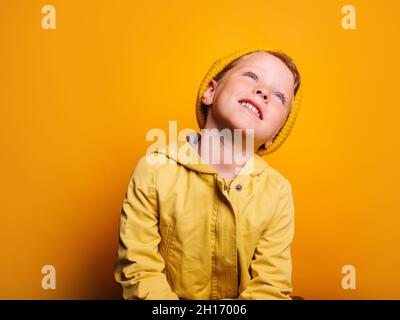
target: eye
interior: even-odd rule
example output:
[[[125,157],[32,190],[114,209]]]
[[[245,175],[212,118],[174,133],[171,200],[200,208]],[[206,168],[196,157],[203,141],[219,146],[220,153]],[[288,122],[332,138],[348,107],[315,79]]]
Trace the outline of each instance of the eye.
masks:
[[[277,95],[278,97],[284,105],[286,101],[286,100],[285,96],[281,93],[277,92],[279,93],[275,93],[276,97]]]
[[[259,79],[258,78],[253,72],[247,72],[244,74],[255,80]]]

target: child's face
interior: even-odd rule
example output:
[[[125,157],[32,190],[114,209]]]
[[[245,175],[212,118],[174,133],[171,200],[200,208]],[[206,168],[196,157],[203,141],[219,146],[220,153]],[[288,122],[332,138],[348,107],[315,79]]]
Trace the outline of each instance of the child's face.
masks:
[[[204,94],[202,102],[209,107],[206,123],[206,127],[228,128],[233,129],[238,128],[243,130],[248,129],[254,129],[254,144],[257,148],[263,144],[267,147],[271,145],[275,136],[284,124],[290,111],[294,96],[294,78],[288,67],[278,58],[266,52],[255,52],[242,57],[218,82],[213,79],[210,83]],[[243,105],[244,100],[250,103],[258,110],[254,111]]]

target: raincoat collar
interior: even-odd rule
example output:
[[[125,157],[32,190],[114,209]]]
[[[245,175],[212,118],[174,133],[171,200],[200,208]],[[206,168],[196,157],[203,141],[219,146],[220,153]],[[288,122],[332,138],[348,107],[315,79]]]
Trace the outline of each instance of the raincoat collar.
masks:
[[[177,163],[178,163],[194,171],[209,174],[218,174],[218,172],[202,159],[196,150],[191,146],[196,139],[202,137],[196,131],[186,136],[186,141],[181,140],[160,148],[155,152],[163,155]],[[247,175],[256,176],[260,174],[269,166],[265,159],[264,159],[256,153],[247,160],[244,166],[237,175]]]

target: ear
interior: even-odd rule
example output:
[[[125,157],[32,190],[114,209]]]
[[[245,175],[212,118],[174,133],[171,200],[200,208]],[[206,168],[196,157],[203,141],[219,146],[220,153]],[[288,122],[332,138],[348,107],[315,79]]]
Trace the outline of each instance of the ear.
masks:
[[[271,138],[264,144],[264,148],[267,149],[273,144],[279,133],[281,128],[280,129],[276,131],[272,138]]]
[[[213,102],[214,95],[218,84],[214,79],[211,79],[206,90],[205,91],[201,100],[204,105],[211,105]]]
[[[264,145],[264,148],[267,149],[272,145],[279,134],[281,130],[284,126],[288,118],[291,111],[289,111],[286,116],[285,120],[281,126],[278,130],[276,130],[271,139],[267,141]]]
[[[264,149],[266,149],[266,150],[273,144],[273,140],[271,140],[267,142],[264,144]]]

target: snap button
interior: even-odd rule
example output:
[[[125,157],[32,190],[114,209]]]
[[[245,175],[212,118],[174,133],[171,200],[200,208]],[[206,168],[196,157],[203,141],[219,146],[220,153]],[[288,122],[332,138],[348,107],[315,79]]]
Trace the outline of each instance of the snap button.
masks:
[[[241,191],[242,190],[242,186],[239,184],[237,185],[235,186],[237,187],[235,187],[237,191]]]

